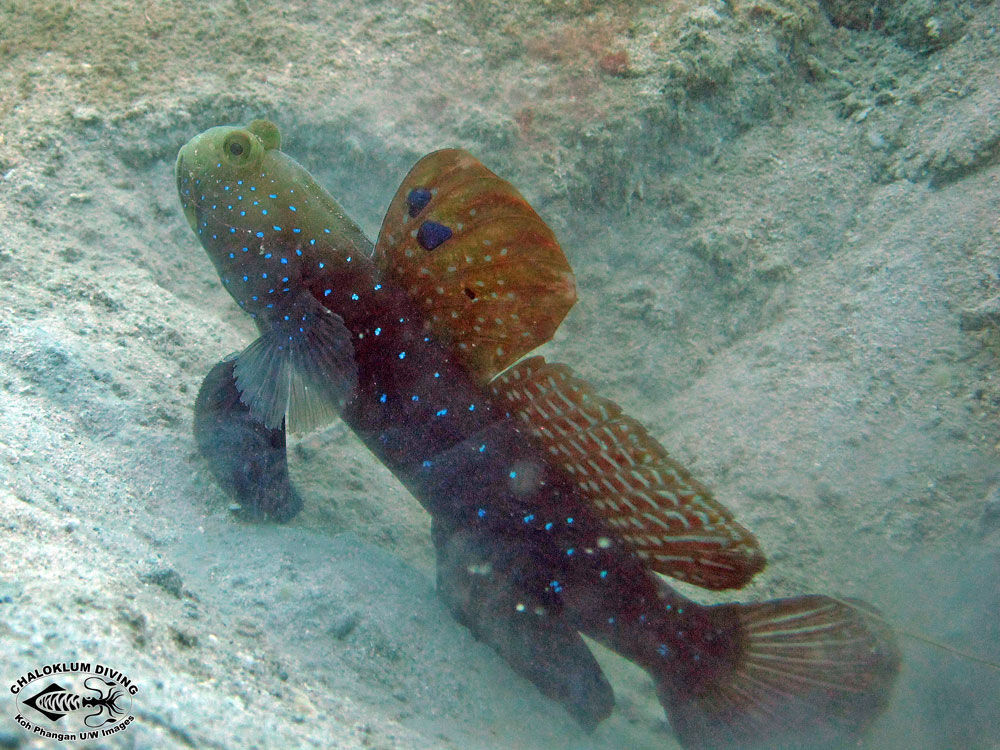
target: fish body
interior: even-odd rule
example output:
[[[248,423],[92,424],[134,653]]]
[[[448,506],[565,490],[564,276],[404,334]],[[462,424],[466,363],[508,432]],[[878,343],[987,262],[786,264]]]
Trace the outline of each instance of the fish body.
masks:
[[[438,558],[438,589],[456,617],[588,728],[612,711],[613,693],[579,633],[599,641],[649,671],[675,731],[687,747],[711,747],[836,742],[859,734],[886,705],[899,660],[892,637],[865,605],[813,595],[753,604],[701,605],[675,592],[658,573],[715,589],[739,588],[764,566],[764,559],[754,538],[637,423],[564,367],[526,354],[549,338],[576,298],[572,272],[550,230],[513,188],[462,150],[438,151],[418,162],[399,188],[374,247],[340,207],[280,146],[280,135],[272,124],[255,120],[249,127],[214,127],[182,147],[175,175],[184,212],[234,299],[256,321],[261,338],[213,369],[202,388],[195,421],[200,446],[224,484],[268,515],[286,519],[298,509],[284,462],[284,429],[310,429],[339,416],[430,512]]]

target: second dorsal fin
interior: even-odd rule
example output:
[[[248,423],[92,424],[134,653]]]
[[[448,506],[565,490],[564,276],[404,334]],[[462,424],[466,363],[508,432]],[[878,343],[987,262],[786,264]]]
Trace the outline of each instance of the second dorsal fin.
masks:
[[[382,276],[402,286],[425,315],[426,323],[435,336],[451,347],[456,357],[483,383],[550,338],[576,299],[574,275],[551,230],[511,184],[497,176],[464,150],[451,149],[434,152],[419,161],[403,181],[385,216],[376,247],[376,260]]]
[[[501,374],[490,385],[493,396],[527,426],[554,463],[560,465],[589,503],[652,570],[709,589],[740,588],[764,567],[765,559],[753,535],[736,521],[722,505],[654,440],[638,422],[623,414],[616,404],[599,396],[566,366],[548,363],[538,355],[525,360]]]

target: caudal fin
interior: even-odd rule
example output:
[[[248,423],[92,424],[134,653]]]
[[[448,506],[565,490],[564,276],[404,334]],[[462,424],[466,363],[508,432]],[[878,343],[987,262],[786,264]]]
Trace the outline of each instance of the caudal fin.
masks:
[[[728,631],[735,640],[735,662],[707,680],[696,671],[658,681],[659,696],[673,728],[685,748],[818,748],[838,746],[858,736],[887,705],[900,660],[893,634],[870,606],[857,600],[841,601],[822,596],[805,596],[753,604],[728,604],[709,608],[709,616],[721,631]]]

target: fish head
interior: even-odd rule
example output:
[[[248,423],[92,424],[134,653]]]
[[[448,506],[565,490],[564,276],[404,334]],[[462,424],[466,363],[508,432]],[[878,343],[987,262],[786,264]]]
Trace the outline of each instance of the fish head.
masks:
[[[253,184],[255,175],[269,171],[265,164],[270,151],[280,153],[280,133],[274,124],[266,120],[254,120],[247,127],[231,126],[219,126],[211,128],[194,137],[180,149],[175,165],[175,174],[180,198],[185,215],[195,233],[199,230],[198,208],[208,204],[209,198],[227,197],[219,194],[233,191],[233,187]]]
[[[337,288],[336,281],[326,277],[359,266],[358,260],[371,255],[371,243],[329,194],[320,187],[303,167],[282,151],[279,129],[267,120],[255,120],[246,126],[215,126],[196,136],[180,149],[175,166],[177,188],[185,217],[220,275],[227,290],[247,313],[255,315],[278,306],[278,297],[284,294],[295,295],[302,284],[327,284],[327,288]]]

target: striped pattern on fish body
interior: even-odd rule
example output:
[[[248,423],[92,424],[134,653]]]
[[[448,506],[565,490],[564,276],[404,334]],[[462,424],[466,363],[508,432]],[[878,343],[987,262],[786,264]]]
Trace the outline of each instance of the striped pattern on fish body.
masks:
[[[572,272],[551,231],[515,189],[462,150],[439,151],[424,158],[407,175],[390,205],[375,248],[299,164],[282,153],[276,127],[256,120],[249,127],[214,127],[182,147],[175,170],[184,212],[234,299],[256,322],[261,336],[240,354],[213,369],[199,395],[199,444],[217,472],[238,488],[246,460],[222,463],[212,442],[238,423],[237,452],[260,444],[283,473],[284,428],[306,430],[340,416],[433,515],[439,591],[455,615],[523,674],[590,728],[606,716],[614,703],[611,689],[578,633],[593,637],[649,671],[675,730],[686,746],[765,746],[809,737],[834,742],[858,735],[886,704],[898,663],[894,641],[863,605],[816,596],[706,608],[676,593],[658,573],[713,589],[740,588],[765,564],[755,538],[637,423],[566,368],[526,354],[550,338],[576,298]]]

